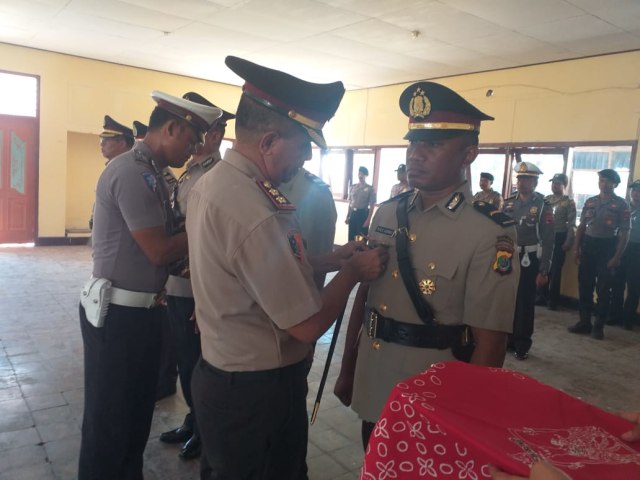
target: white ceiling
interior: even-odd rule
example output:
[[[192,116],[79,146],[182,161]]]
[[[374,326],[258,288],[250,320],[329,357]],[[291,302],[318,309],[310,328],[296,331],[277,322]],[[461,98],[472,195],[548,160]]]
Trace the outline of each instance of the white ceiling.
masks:
[[[240,84],[241,80],[224,66],[224,56],[232,54],[318,82],[343,80],[348,90],[609,53],[640,49],[640,0],[0,0],[0,42],[8,43],[233,84]]]

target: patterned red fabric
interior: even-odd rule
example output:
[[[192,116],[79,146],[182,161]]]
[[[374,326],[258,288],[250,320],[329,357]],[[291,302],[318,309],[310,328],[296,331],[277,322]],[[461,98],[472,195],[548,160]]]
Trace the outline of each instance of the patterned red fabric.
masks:
[[[361,480],[455,479],[460,480],[478,480],[490,478],[488,464],[493,464],[510,473],[527,476],[534,459],[544,458],[576,480],[621,480],[640,479],[640,442],[629,444],[620,439],[620,435],[633,427],[632,423],[541,383],[521,373],[504,369],[482,367],[459,362],[434,364],[430,369],[398,384],[392,392],[370,439],[361,473]]]

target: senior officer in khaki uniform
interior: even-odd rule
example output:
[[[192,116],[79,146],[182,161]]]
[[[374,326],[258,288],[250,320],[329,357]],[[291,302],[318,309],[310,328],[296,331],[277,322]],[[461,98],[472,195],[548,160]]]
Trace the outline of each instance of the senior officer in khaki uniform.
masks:
[[[132,130],[116,121],[108,115],[104,115],[103,130],[100,136],[100,146],[102,155],[106,159],[105,166],[115,157],[130,150],[133,146],[134,142],[134,135]]]
[[[490,173],[481,171],[479,185],[482,191],[476,193],[473,198],[474,201],[481,201],[490,204],[499,210],[502,210],[504,201],[501,194],[492,189],[492,185],[495,177]]]
[[[561,277],[567,251],[572,249],[575,236],[576,208],[575,202],[565,193],[568,183],[568,176],[562,173],[554,174],[550,181],[553,194],[545,196],[545,202],[552,208],[554,220],[554,245],[549,276],[549,283],[538,289],[537,305],[547,305],[550,310],[556,310],[560,295]]]
[[[230,55],[226,60],[227,66],[246,81],[236,114],[236,142],[215,168],[205,174],[191,191],[187,216],[192,284],[196,303],[196,315],[201,334],[202,356],[194,370],[192,384],[195,411],[203,443],[202,478],[295,480],[307,478],[305,465],[308,423],[306,408],[306,360],[312,343],[328,329],[345,305],[351,290],[357,282],[375,279],[384,269],[387,256],[383,249],[357,251],[364,246],[362,242],[353,242],[322,258],[307,258],[292,204],[277,188],[280,183],[291,180],[311,154],[311,140],[326,149],[321,129],[326,121],[335,113],[344,92],[343,83],[314,84]],[[340,271],[320,293],[314,284],[313,271],[336,269],[341,265]]]
[[[183,443],[179,454],[180,458],[187,460],[197,458],[201,451],[201,444],[193,411],[191,388],[192,371],[201,353],[200,337],[196,330],[193,316],[195,307],[191,285],[188,257],[185,257],[177,267],[169,276],[166,286],[167,304],[172,339],[176,351],[180,383],[184,398],[190,410],[181,426],[161,434],[159,440],[166,443]],[[208,171],[221,160],[220,146],[225,134],[227,121],[235,118],[235,114],[222,110],[222,115],[207,132],[202,150],[192,156],[173,190],[172,205],[175,214],[180,222],[184,222],[190,191],[201,176]],[[199,104],[219,108],[197,92],[188,92],[182,97]]]
[[[579,225],[576,234],[575,247],[575,259],[579,266],[578,274],[579,292],[579,308],[580,320],[567,330],[572,333],[581,334],[591,334],[592,338],[600,340],[604,338],[603,331],[609,308],[611,287],[615,270],[619,265],[628,240],[630,225],[630,212],[626,201],[613,192],[620,182],[619,174],[614,169],[605,169],[598,172],[600,195],[589,198],[584,204]],[[591,316],[594,311],[593,292],[595,286],[599,302],[595,311],[596,317],[592,327]]]
[[[526,360],[532,344],[532,336],[534,331],[535,301],[537,288],[547,283],[554,240],[554,225],[553,212],[543,195],[535,191],[541,170],[531,162],[520,162],[515,168],[517,179],[517,193],[505,200],[504,213],[515,220],[517,227],[517,238],[519,258],[521,267],[517,301],[512,334],[509,344],[515,358],[519,360]]]
[[[158,104],[151,114],[148,135],[132,149],[111,161],[102,174],[97,184],[93,236],[93,264],[92,277],[83,288],[79,310],[84,349],[85,385],[85,401],[78,478],[84,480],[142,479],[143,453],[151,426],[160,354],[161,316],[160,297],[167,278],[169,264],[185,255],[187,250],[186,233],[174,234],[175,228],[166,185],[161,172],[166,166],[181,167],[200,142],[203,135],[222,112],[218,109],[203,106],[159,92],[153,92],[152,97]]]
[[[372,186],[366,183],[366,178],[369,174],[368,168],[361,166],[358,170],[358,183],[351,186],[349,194],[349,207],[345,223],[349,226],[348,229],[349,240],[353,240],[358,235],[366,235],[368,230],[375,206],[376,200],[376,193]]]
[[[511,330],[516,297],[519,265],[513,261],[516,232],[511,220],[484,202],[472,203],[471,191],[465,179],[465,171],[478,155],[478,137],[481,120],[493,120],[449,88],[433,82],[422,82],[409,86],[400,97],[400,108],[409,118],[407,164],[409,185],[417,191],[403,194],[382,204],[372,222],[369,239],[371,245],[386,245],[389,250],[389,265],[383,276],[369,285],[363,284],[358,291],[349,323],[342,366],[335,390],[341,401],[355,410],[363,421],[363,443],[365,447],[390,391],[398,382],[425,369],[434,362],[453,360],[458,356],[472,363],[499,367],[503,364],[508,334]],[[475,350],[471,352],[470,329],[475,340]]]

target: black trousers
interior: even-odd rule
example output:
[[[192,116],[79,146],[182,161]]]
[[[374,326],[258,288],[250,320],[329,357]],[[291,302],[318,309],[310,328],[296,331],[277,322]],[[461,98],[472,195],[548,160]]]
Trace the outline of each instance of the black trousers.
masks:
[[[368,235],[368,228],[364,227],[363,225],[367,218],[369,213],[369,208],[363,209],[358,209],[354,211],[352,210],[349,218],[348,229],[348,241],[354,240],[356,235]]]
[[[168,317],[168,312],[165,306],[158,307],[162,314],[161,319],[161,352],[158,379],[156,390],[156,401],[176,393],[176,383],[178,378],[177,363],[177,357],[172,336],[170,321]]]
[[[562,270],[566,257],[566,252],[562,249],[567,237],[567,232],[556,232],[554,239],[554,246],[551,266],[549,274],[549,283],[538,290],[538,295],[548,302],[549,307],[556,307],[558,304],[560,296]]]
[[[612,285],[614,273],[607,266],[608,261],[613,257],[617,242],[617,238],[596,238],[585,235],[581,248],[580,263],[578,271],[580,316],[581,320],[586,321],[594,311],[593,291],[595,287],[598,297],[597,308],[595,312],[599,321],[604,322],[608,315],[610,300],[610,290]]]
[[[637,308],[640,298],[640,243],[636,242],[629,242],[622,257],[620,266],[615,273],[611,290],[611,303],[610,320],[615,324],[629,326],[633,325]],[[627,297],[624,299],[625,287],[627,292]]]
[[[192,376],[192,387],[195,411],[203,445],[201,480],[307,480],[306,459],[308,432],[308,419],[306,409],[306,373],[305,362],[273,370],[253,372],[227,373],[214,368],[201,358],[197,364]]]
[[[96,328],[87,321],[84,308],[79,307],[81,329],[84,347],[85,397],[78,480],[143,480],[143,454],[149,435],[155,402],[155,392],[159,368],[161,333],[161,312],[159,308],[148,309],[125,307],[111,304],[103,328]]]
[[[174,342],[174,346],[177,357],[178,370],[180,383],[185,400],[188,406],[193,410],[193,404],[191,390],[191,380],[193,370],[201,354],[200,337],[195,330],[195,321],[191,320],[195,307],[195,303],[194,298],[173,296],[167,296],[167,305],[172,337]]]
[[[526,267],[521,264],[513,327],[513,331],[510,342],[511,346],[518,352],[525,353],[530,350],[532,343],[532,337],[534,330],[535,304],[536,292],[536,277],[539,271],[539,261],[535,252],[527,253],[531,264]],[[522,259],[525,254],[521,252],[520,259]]]

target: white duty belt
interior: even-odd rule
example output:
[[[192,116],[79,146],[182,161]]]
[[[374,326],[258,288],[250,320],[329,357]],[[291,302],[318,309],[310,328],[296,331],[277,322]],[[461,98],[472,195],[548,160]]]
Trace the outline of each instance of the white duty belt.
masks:
[[[537,243],[533,245],[519,246],[520,253],[524,253],[524,254],[521,259],[521,264],[523,267],[527,267],[531,265],[531,262],[529,257],[529,253],[533,253],[538,251],[538,247]]]
[[[140,308],[152,308],[159,305],[164,297],[164,290],[158,293],[138,292],[112,287],[109,303],[122,306]]]

